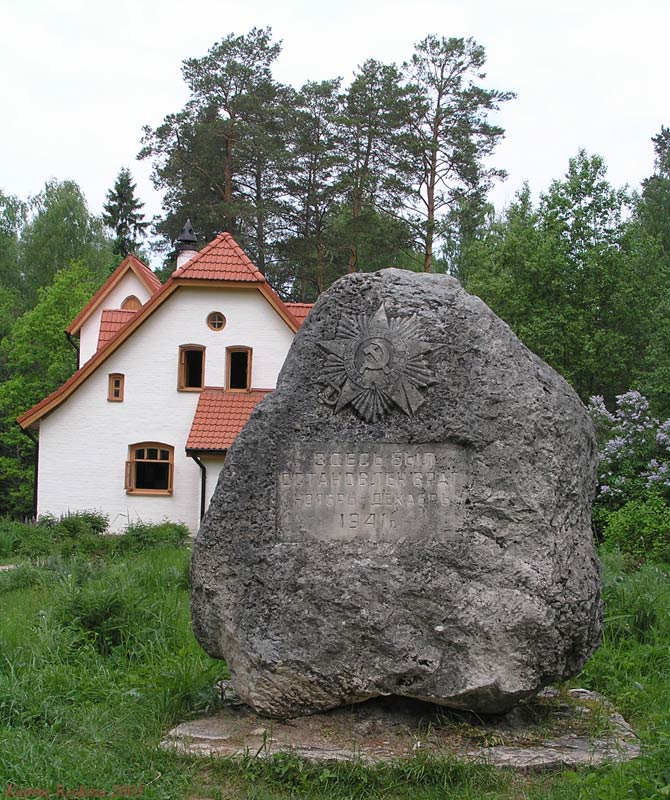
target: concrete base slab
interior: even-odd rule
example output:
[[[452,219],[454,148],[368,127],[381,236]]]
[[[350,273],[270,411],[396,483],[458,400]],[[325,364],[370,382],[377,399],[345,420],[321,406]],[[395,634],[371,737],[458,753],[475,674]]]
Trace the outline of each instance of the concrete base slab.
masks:
[[[374,763],[409,757],[420,751],[453,756],[470,761],[523,771],[558,769],[627,761],[639,755],[640,747],[632,728],[602,695],[582,689],[574,689],[564,692],[549,688],[532,700],[522,704],[507,714],[487,718],[401,697],[386,697],[323,713],[280,721],[263,718],[228,693],[223,710],[214,716],[182,723],[168,733],[161,746],[185,754],[208,757],[272,756],[277,753],[290,753],[310,760],[332,762],[353,760]]]

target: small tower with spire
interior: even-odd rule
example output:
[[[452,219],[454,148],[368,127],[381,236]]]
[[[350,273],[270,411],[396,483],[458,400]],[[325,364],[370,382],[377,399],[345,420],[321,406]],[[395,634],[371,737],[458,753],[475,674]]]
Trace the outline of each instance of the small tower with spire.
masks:
[[[197,246],[197,238],[193,229],[190,219],[188,219],[185,224],[176,242],[177,260],[176,265],[176,269],[180,269],[198,253]]]

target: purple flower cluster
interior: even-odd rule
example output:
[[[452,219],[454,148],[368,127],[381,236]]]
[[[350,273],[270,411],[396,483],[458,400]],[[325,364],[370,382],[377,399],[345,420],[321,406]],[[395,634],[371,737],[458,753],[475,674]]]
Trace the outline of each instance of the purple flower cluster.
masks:
[[[602,442],[600,453],[599,476],[599,494],[608,501],[627,500],[651,488],[665,490],[670,489],[670,420],[661,422],[650,414],[649,401],[637,391],[631,390],[617,397],[615,412],[611,413],[600,396],[592,397],[589,403],[589,412]]]

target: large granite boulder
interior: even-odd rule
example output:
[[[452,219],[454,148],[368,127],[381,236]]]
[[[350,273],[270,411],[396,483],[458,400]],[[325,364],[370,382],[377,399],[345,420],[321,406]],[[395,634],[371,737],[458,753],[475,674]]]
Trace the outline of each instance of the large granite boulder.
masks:
[[[601,626],[600,572],[592,541],[590,511],[596,476],[596,446],[591,423],[577,395],[558,374],[528,350],[488,307],[449,277],[388,270],[344,277],[319,299],[294,341],[276,388],[258,407],[232,447],[194,549],[192,608],[196,637],[212,656],[226,658],[237,693],[261,714],[286,718],[394,693],[485,713],[503,711],[547,684],[575,674],[598,644]]]

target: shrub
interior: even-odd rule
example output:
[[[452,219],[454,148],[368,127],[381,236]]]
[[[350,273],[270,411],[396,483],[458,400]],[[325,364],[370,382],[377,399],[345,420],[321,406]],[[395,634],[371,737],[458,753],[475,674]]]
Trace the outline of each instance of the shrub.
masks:
[[[0,558],[7,559],[15,556],[41,559],[51,555],[70,556],[76,555],[95,556],[108,556],[114,553],[137,553],[153,547],[181,547],[188,540],[189,532],[185,525],[168,522],[157,524],[136,523],[129,526],[122,535],[108,534],[108,517],[96,512],[85,511],[57,518],[52,515],[41,516],[37,524],[25,524],[9,520],[0,520]]]
[[[670,554],[669,543],[668,508],[670,501],[670,419],[663,422],[651,415],[648,401],[638,391],[630,391],[617,397],[615,413],[608,412],[601,397],[591,397],[589,408],[600,441],[600,457],[598,475],[599,484],[593,508],[593,523],[596,534],[602,541],[619,546],[623,551],[637,558],[652,557],[657,560],[667,558]]]
[[[136,523],[128,526],[124,534],[117,538],[116,549],[120,552],[137,552],[147,548],[159,546],[180,547],[188,540],[189,532],[186,526],[177,523],[165,522],[157,524]]]
[[[24,556],[30,558],[45,556],[58,551],[59,538],[52,531],[39,525],[26,524],[22,526],[13,548],[13,553],[20,556]]]
[[[88,511],[84,511],[73,514],[68,514],[60,518],[55,526],[63,535],[72,538],[76,538],[93,534],[98,536],[107,532],[108,528],[108,517],[100,513]]]
[[[630,391],[617,397],[615,413],[609,413],[601,397],[592,397],[589,404],[589,411],[598,433],[600,444],[599,482],[597,497],[598,505],[608,510],[616,510],[630,500],[644,498],[652,488],[670,499],[670,419],[662,423],[650,414],[648,401],[638,391]]]
[[[115,585],[102,586],[96,583],[88,583],[80,584],[71,576],[62,583],[54,604],[54,617],[62,625],[68,625],[83,631],[101,653],[109,653],[112,647],[119,645],[131,614],[131,606],[123,586]]]
[[[670,508],[663,497],[653,490],[646,498],[631,500],[621,508],[608,514],[603,531],[603,538],[606,545],[618,547],[622,552],[632,555],[639,559],[647,558],[657,561],[670,561]]]

